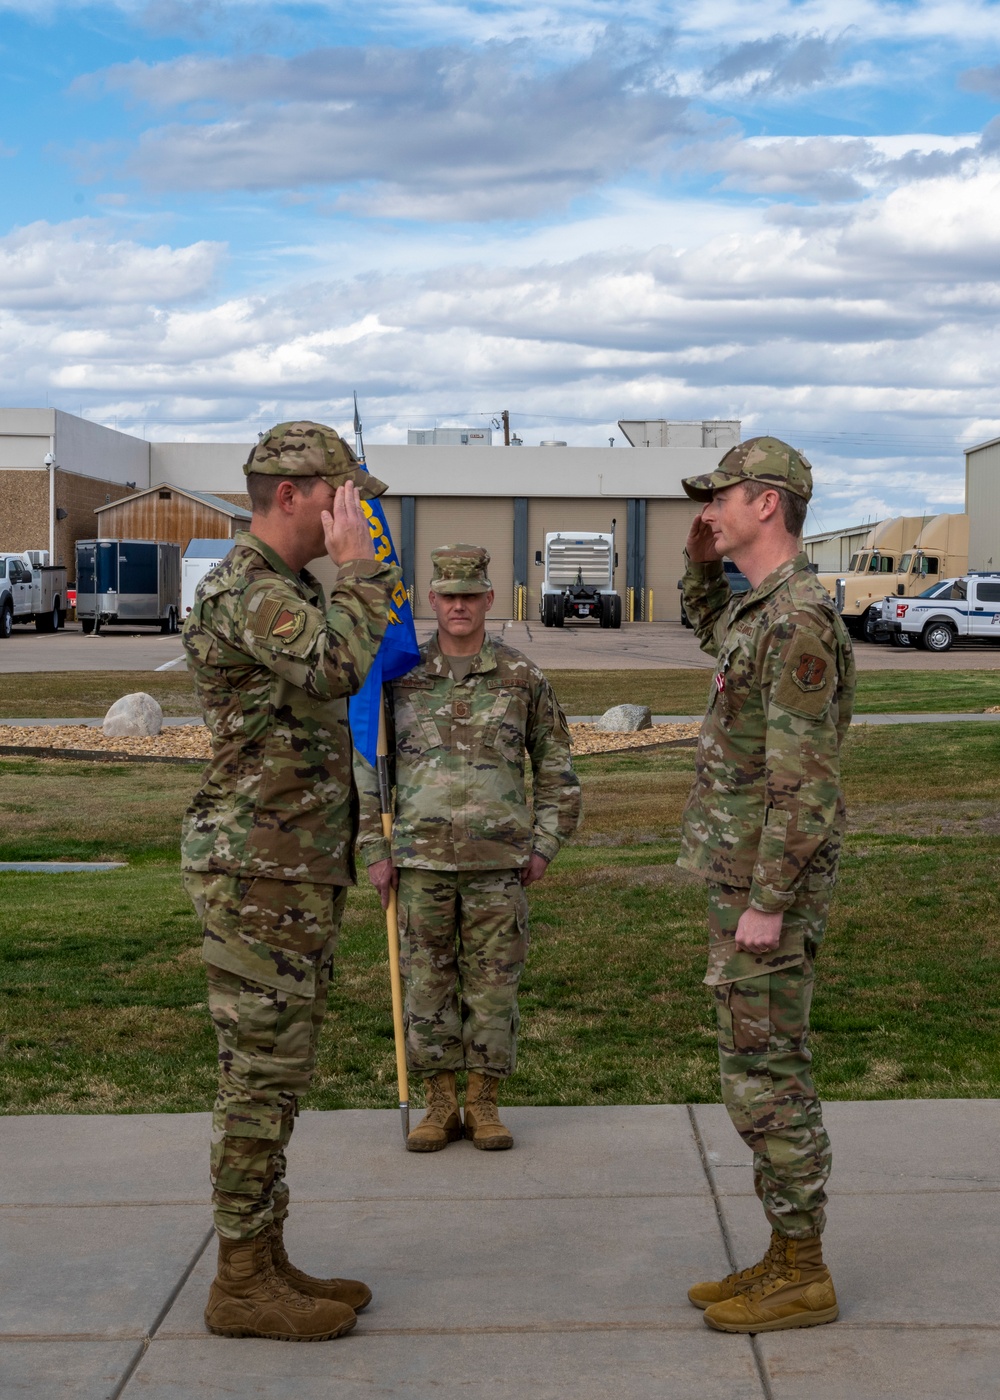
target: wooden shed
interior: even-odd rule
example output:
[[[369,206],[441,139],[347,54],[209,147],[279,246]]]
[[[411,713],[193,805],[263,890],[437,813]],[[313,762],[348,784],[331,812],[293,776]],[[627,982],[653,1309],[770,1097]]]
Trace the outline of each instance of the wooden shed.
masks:
[[[193,491],[162,483],[98,507],[95,512],[98,522],[97,537],[105,539],[145,539],[176,543],[183,551],[192,538],[232,538],[238,530],[246,528],[252,515],[249,510],[210,493]]]

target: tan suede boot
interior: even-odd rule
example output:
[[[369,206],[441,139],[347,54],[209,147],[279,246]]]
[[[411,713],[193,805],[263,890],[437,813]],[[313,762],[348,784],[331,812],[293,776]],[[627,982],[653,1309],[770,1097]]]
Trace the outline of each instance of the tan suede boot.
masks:
[[[333,1300],[344,1304],[357,1313],[367,1307],[372,1298],[372,1291],[362,1282],[357,1280],[332,1278],[323,1279],[311,1276],[291,1264],[284,1245],[283,1234],[284,1217],[275,1220],[270,1228],[271,1256],[276,1274],[305,1297]]]
[[[409,1134],[406,1140],[406,1149],[415,1152],[429,1152],[443,1150],[449,1143],[461,1138],[463,1134],[455,1083],[455,1072],[443,1071],[424,1080],[427,1110],[423,1119]]]
[[[341,1302],[306,1297],[294,1289],[276,1273],[271,1256],[271,1230],[267,1229],[250,1240],[234,1241],[219,1237],[219,1252],[216,1279],[212,1282],[204,1321],[211,1332],[228,1337],[253,1337],[306,1342],[336,1338],[351,1330],[356,1324],[355,1311]]]
[[[500,1120],[497,1108],[499,1079],[470,1071],[468,1081],[465,1103],[465,1135],[471,1139],[475,1147],[482,1150],[504,1150],[513,1147],[513,1136]]]
[[[741,1271],[731,1273],[719,1281],[709,1281],[697,1283],[688,1290],[689,1301],[696,1307],[702,1310],[716,1303],[730,1299],[750,1286],[757,1279],[767,1272],[771,1262],[772,1252],[777,1247],[779,1256],[783,1258],[784,1246],[784,1238],[772,1230],[771,1241],[768,1250],[759,1262]]]
[[[706,1324],[718,1330],[740,1333],[755,1333],[824,1324],[836,1320],[839,1310],[830,1272],[823,1262],[820,1235],[801,1240],[778,1237],[780,1244],[772,1243],[767,1271],[731,1298],[709,1306],[704,1313]]]

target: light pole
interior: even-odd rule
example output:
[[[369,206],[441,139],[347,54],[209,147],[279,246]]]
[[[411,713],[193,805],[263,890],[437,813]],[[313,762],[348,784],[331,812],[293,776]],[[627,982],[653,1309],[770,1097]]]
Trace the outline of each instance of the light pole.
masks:
[[[44,459],[44,464],[49,472],[49,553],[48,562],[51,566],[55,561],[55,518],[56,514],[55,499],[55,482],[56,462],[53,453],[49,450]]]

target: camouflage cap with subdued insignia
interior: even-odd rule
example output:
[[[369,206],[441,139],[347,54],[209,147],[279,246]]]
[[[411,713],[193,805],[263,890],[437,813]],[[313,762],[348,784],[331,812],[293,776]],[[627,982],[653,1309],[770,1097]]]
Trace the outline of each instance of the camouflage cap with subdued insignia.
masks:
[[[715,491],[724,489],[740,481],[754,480],[784,489],[809,501],[812,493],[812,469],[807,459],[795,449],[781,440],[769,435],[750,439],[732,448],[724,455],[714,472],[682,480],[682,486],[689,497],[700,502],[710,502]]]
[[[464,544],[451,545],[432,550],[431,557],[434,572],[429,588],[436,593],[444,595],[485,593],[493,589],[487,573],[490,560],[490,554],[484,547]]]
[[[353,450],[333,428],[316,422],[303,420],[278,424],[263,435],[252,449],[244,466],[245,475],[260,474],[288,478],[325,477],[338,487],[351,480],[364,497],[375,497],[384,493],[387,487],[360,465]]]

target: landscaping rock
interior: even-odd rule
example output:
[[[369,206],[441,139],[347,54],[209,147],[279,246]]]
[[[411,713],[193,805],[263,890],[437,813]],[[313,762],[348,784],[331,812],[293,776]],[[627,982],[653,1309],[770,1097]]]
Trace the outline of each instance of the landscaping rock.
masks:
[[[645,706],[624,704],[610,708],[596,721],[595,728],[602,731],[625,732],[634,732],[650,728],[652,724],[651,710]]]
[[[128,737],[147,737],[159,735],[162,728],[163,713],[160,704],[146,692],[127,694],[115,702],[107,712],[102,727],[104,735],[111,738]]]

